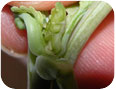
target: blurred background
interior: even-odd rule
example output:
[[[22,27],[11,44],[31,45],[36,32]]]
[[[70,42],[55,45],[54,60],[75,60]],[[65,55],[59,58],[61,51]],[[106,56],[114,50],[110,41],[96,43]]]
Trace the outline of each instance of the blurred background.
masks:
[[[6,85],[11,88],[20,89],[18,88],[23,89],[27,88],[27,67],[25,62],[24,64],[23,60],[26,60],[26,58],[20,59],[22,58],[18,58],[18,59],[14,57],[10,56],[2,51],[1,52],[1,76],[4,83]]]

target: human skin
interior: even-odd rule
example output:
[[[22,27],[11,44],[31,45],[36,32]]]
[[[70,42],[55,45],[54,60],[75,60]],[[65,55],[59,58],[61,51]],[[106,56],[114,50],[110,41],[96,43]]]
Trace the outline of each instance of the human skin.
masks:
[[[74,66],[74,71],[76,79],[78,82],[79,88],[103,88],[107,86],[112,82],[114,75],[114,13],[112,10],[110,13],[104,20],[97,28],[88,41],[81,52]],[[2,11],[1,20],[1,37],[2,45],[7,48],[11,50],[13,50],[17,53],[23,54],[27,53],[27,47],[28,49],[27,40],[26,30],[22,31],[18,30],[15,25],[14,23],[14,19],[13,14],[10,10],[10,8],[7,4],[3,9]],[[43,1],[43,4],[41,4],[37,7],[43,7],[38,9],[40,10],[46,10],[46,7]],[[51,2],[46,2],[48,6],[47,5],[47,9],[50,4],[50,9],[55,5],[51,4],[49,3]],[[67,6],[67,4],[70,2],[65,2]]]

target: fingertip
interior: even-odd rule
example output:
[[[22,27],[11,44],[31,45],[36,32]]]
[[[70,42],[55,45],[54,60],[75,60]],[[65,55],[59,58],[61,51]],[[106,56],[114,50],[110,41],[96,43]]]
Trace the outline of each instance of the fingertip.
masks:
[[[10,6],[6,5],[5,5],[2,11],[1,18],[1,40],[2,46],[3,46],[9,50],[9,51],[11,50],[12,52],[12,50],[17,53],[23,54],[27,53],[27,35],[25,30],[23,31],[18,30],[15,25],[14,23],[14,19],[13,14],[10,9]]]
[[[99,26],[93,34],[89,40],[80,54],[74,68],[76,79],[78,82],[80,88],[89,88],[87,89],[93,88],[91,89],[98,88],[104,88],[108,86],[112,81],[114,76],[114,16],[113,11],[112,11]]]

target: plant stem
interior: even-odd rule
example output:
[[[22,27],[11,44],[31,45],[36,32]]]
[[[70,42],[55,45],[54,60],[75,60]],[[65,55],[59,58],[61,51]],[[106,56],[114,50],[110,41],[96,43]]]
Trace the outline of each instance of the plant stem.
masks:
[[[86,42],[94,31],[95,31],[96,28],[102,21],[107,15],[111,10],[112,9],[108,4],[104,2],[100,2],[96,7],[96,3],[93,4],[88,10],[85,14],[85,15],[81,20],[80,22],[76,27],[71,37],[69,42],[68,43],[67,50],[65,56],[65,58],[68,58],[65,60],[69,60],[73,65],[75,62],[75,61],[84,45],[85,45]]]
[[[28,88],[33,89],[46,89],[50,88],[50,82],[52,81],[48,80],[45,80],[43,79],[37,74],[35,68],[35,64],[34,66],[35,62],[36,56],[34,56],[29,50],[28,55],[29,53],[28,57],[29,55],[28,60],[28,65],[27,63],[28,67],[27,65],[28,73]]]

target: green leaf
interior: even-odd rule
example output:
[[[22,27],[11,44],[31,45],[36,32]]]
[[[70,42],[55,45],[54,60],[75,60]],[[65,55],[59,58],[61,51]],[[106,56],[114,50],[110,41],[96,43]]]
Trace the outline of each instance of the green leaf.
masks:
[[[21,23],[21,18],[25,24],[27,30],[28,40],[29,47],[32,53],[38,56],[38,55],[45,54],[45,45],[46,45],[45,41],[43,37],[42,28],[43,30],[43,24],[45,23],[44,19],[45,21],[45,17],[42,13],[41,15],[41,12],[37,11],[33,8],[32,7],[26,8],[28,7],[21,6],[20,8],[16,7],[12,7],[11,10],[16,14],[16,18],[18,18],[17,22],[16,20],[16,25],[20,28],[18,29],[23,28],[22,25],[23,27],[23,23],[21,24],[19,26],[19,23]]]
[[[77,86],[76,82],[74,78],[73,67],[73,65],[68,62],[68,61],[63,58],[59,58],[61,59],[51,56],[38,56],[36,60],[36,61],[35,65],[36,69],[37,72],[40,77],[46,80],[55,80],[56,78],[56,81],[59,87],[61,88],[70,89],[68,88],[72,89],[77,88]]]
[[[45,33],[45,38],[46,42],[50,43],[48,44],[50,45],[51,43],[52,49],[51,49],[56,55],[61,49],[61,42],[62,36],[65,30],[65,26],[66,12],[64,7],[61,3],[57,2],[55,8],[52,9],[51,14],[49,17],[49,23],[48,21],[45,31],[44,35]]]
[[[19,17],[15,18],[15,22],[16,26],[20,29],[18,30],[24,30],[25,29],[25,25],[23,21],[19,18],[17,18]]]
[[[36,63],[35,64],[37,72],[40,76],[46,80],[53,80],[64,75],[68,74],[73,71],[73,66],[66,60],[62,58],[60,59],[56,57],[50,56],[38,56],[36,59]]]
[[[24,6],[20,6],[20,8],[19,8],[15,6],[11,8],[11,11],[15,13],[16,14],[18,14],[27,13],[31,15],[37,20],[38,24],[42,25],[40,26],[42,27],[45,22],[45,18],[46,18],[44,14],[43,14],[39,11],[37,11],[32,7],[31,6],[28,8]]]
[[[41,28],[40,24],[37,23],[36,19],[33,18],[33,17],[26,13],[24,13],[18,16],[23,19],[25,23],[27,31],[28,38],[28,42],[29,46],[30,49],[33,54],[38,55],[45,54],[45,45],[46,45],[42,35],[42,26]]]

